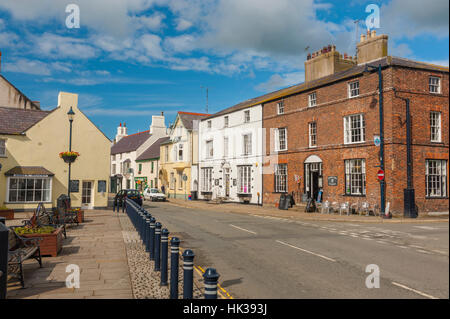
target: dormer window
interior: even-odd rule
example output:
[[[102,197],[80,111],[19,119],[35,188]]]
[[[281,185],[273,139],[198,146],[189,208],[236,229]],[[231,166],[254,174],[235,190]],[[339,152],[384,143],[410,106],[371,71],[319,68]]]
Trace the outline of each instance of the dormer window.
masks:
[[[224,125],[225,129],[227,127],[229,127],[229,116],[225,116],[224,119]]]
[[[208,121],[207,122],[207,128],[210,130],[212,127],[212,121],[210,120]]]

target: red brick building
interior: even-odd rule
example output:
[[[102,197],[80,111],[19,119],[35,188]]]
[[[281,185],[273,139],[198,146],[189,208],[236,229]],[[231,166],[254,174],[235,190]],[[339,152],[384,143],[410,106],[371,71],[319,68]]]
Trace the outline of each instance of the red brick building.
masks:
[[[278,154],[278,163],[270,162],[272,157],[267,157],[264,164],[266,173],[263,177],[263,204],[275,204],[279,199],[281,193],[305,194],[317,198],[319,191],[323,191],[322,200],[355,203],[368,202],[372,206],[380,203],[380,184],[377,178],[380,148],[374,144],[374,136],[380,134],[379,96],[378,89],[379,78],[376,70],[367,71],[366,64],[377,67],[382,65],[384,126],[385,189],[386,199],[392,213],[403,213],[403,191],[407,184],[406,165],[406,122],[405,101],[398,97],[410,98],[412,129],[413,186],[415,190],[415,201],[420,213],[434,211],[448,211],[449,103],[449,68],[393,57],[387,55],[387,35],[378,36],[373,32],[361,37],[356,58],[341,55],[331,45],[310,56],[305,63],[305,82],[258,98],[253,103],[263,103],[263,126],[266,130],[266,156]]]

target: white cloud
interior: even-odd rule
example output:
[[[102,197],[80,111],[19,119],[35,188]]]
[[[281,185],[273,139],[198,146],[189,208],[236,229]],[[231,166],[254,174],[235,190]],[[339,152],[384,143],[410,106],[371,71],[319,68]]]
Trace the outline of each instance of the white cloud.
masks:
[[[10,63],[8,62],[4,63],[4,71],[11,72],[22,73],[36,75],[43,75],[47,76],[51,74],[51,70],[47,63],[41,62],[43,61],[24,59],[26,58],[19,58]]]
[[[152,34],[145,34],[139,39],[139,43],[144,49],[146,54],[150,57],[156,59],[163,59],[165,55],[161,47],[161,39],[159,36]]]
[[[32,40],[39,53],[48,57],[55,58],[89,59],[95,57],[97,54],[97,49],[93,47],[84,39],[80,39],[60,36],[55,34],[45,33],[37,37],[36,35],[32,36]]]
[[[412,38],[419,35],[431,35],[440,38],[449,36],[449,0],[434,0],[425,2],[422,0],[392,0],[391,2],[381,7],[380,14],[380,22],[382,30],[393,37],[401,37]]]
[[[272,75],[268,81],[261,83],[255,87],[258,91],[268,92],[298,84],[304,82],[304,72],[294,72],[292,73],[288,73],[283,75],[277,74]]]
[[[150,16],[144,16],[134,17],[133,19],[135,23],[139,24],[139,27],[144,28],[148,30],[154,31],[158,31],[162,28],[164,27],[163,21],[166,17],[164,14],[157,12]]]
[[[179,31],[184,31],[188,29],[193,26],[193,23],[185,19],[180,18],[176,20],[176,30]]]
[[[196,48],[197,44],[196,43],[196,38],[193,36],[189,34],[185,34],[180,36],[174,37],[166,37],[164,41],[164,47],[168,50],[177,53],[188,53]]]

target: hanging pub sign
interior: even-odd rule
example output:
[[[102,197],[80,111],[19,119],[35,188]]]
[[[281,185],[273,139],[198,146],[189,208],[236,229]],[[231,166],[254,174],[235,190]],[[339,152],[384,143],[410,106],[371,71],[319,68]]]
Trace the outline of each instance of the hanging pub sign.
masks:
[[[79,191],[79,180],[71,180],[70,183],[70,192],[73,193],[78,193]]]
[[[337,176],[329,176],[328,179],[328,186],[337,186],[338,184],[338,180]]]

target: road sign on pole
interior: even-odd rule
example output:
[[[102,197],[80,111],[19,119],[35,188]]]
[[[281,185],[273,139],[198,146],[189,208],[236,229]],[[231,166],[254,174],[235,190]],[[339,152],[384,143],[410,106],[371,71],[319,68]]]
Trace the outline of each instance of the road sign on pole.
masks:
[[[374,135],[374,145],[378,147],[381,145],[381,140],[379,135]]]
[[[379,171],[378,169],[377,176],[380,181],[383,181],[385,176],[384,170],[380,169]]]

